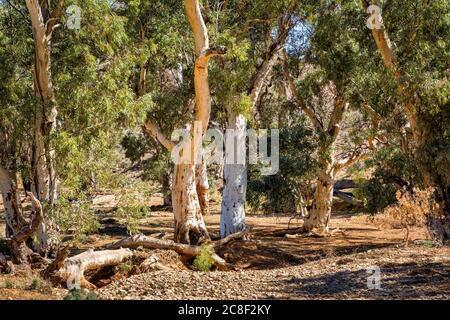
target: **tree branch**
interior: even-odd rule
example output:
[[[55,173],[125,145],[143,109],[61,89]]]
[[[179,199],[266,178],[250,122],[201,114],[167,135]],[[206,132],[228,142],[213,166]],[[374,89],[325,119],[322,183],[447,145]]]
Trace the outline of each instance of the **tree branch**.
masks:
[[[152,121],[152,120],[149,115],[146,122],[144,126],[142,126],[143,130],[157,141],[162,144],[165,148],[171,151],[175,145],[171,140],[167,139],[167,138],[161,131],[158,125]]]
[[[319,118],[314,111],[309,107],[307,105],[303,98],[299,97],[297,90],[294,80],[291,75],[288,69],[286,51],[283,54],[283,69],[284,75],[287,81],[289,90],[292,96],[292,102],[299,106],[302,111],[303,111],[313,124],[319,131],[323,131],[324,129],[323,125]]]
[[[60,19],[62,12],[64,4],[64,0],[59,0],[55,8],[52,12],[48,21],[47,22],[47,28],[46,32],[47,36],[50,36],[56,26],[57,21]]]

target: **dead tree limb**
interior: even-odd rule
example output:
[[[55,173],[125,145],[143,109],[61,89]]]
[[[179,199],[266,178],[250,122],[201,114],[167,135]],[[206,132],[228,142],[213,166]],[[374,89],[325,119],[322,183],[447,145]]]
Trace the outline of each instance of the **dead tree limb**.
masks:
[[[132,251],[128,249],[94,251],[91,249],[78,255],[65,259],[61,264],[61,257],[66,253],[61,253],[60,259],[56,263],[56,267],[60,266],[60,268],[55,271],[55,278],[60,282],[66,282],[69,289],[82,287],[95,288],[95,285],[91,284],[84,276],[85,272],[111,266],[115,266],[132,257],[133,255]]]
[[[128,248],[135,249],[141,247],[149,249],[157,249],[172,250],[180,254],[190,257],[195,257],[201,253],[202,246],[183,244],[174,242],[169,240],[165,240],[149,237],[142,234],[139,234],[123,239],[106,247],[109,249]],[[234,240],[241,239],[249,233],[250,228],[246,228],[245,230],[228,236],[222,239],[210,243],[206,245],[210,246],[213,250]],[[227,270],[235,268],[226,262],[226,261],[214,253],[212,257],[215,261],[214,265],[220,270]]]

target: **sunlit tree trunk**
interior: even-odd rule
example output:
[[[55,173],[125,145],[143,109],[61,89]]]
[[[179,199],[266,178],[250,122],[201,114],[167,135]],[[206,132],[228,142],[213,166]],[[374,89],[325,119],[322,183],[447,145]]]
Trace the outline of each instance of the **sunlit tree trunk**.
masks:
[[[331,161],[327,160],[323,160],[319,169],[316,188],[313,200],[312,208],[310,209],[309,214],[304,221],[304,231],[309,232],[314,230],[321,234],[325,234],[329,232],[329,224],[333,200],[333,193],[335,178],[335,169]]]
[[[203,218],[197,192],[195,170],[195,165],[191,164],[175,164],[174,183],[172,191],[172,204],[174,212],[175,222],[175,241],[180,243],[195,244],[200,243],[210,238],[209,237]]]
[[[26,0],[26,4],[31,21],[34,41],[34,85],[37,102],[35,110],[34,121],[34,136],[32,150],[32,190],[39,201],[49,205],[53,204],[57,199],[58,182],[55,170],[55,152],[51,146],[51,136],[56,126],[57,109],[51,77],[51,41],[52,33],[61,14],[64,1],[59,0],[54,10],[50,12],[49,2],[43,0],[40,4],[38,0]],[[45,219],[41,219],[36,234],[39,251],[47,252],[48,244],[47,228]]]
[[[172,188],[172,204],[174,212],[175,226],[175,241],[184,243],[197,244],[209,239],[202,214],[202,209],[207,208],[207,180],[205,163],[200,165],[197,169],[194,161],[197,151],[202,154],[202,150],[195,150],[194,143],[190,143],[182,152],[191,152],[191,162],[182,164],[178,163],[175,164],[174,180]],[[199,134],[201,139],[207,130],[211,111],[211,99],[208,80],[208,65],[209,59],[215,56],[225,54],[227,50],[223,47],[209,47],[208,32],[202,16],[198,0],[184,0],[185,12],[191,27],[194,36],[195,48],[194,85],[195,93],[195,120],[200,126]],[[169,150],[174,149],[174,144],[166,137],[152,120],[148,117],[145,127],[146,131]],[[195,125],[190,125],[190,135],[194,136]]]
[[[202,214],[207,216],[210,212],[209,205],[209,183],[207,173],[207,167],[206,160],[202,156],[202,163],[195,166],[196,174],[196,188],[200,206]]]

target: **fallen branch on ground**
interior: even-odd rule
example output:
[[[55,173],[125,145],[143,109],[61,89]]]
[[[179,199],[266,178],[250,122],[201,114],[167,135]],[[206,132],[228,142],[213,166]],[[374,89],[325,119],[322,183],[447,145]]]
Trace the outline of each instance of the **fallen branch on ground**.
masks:
[[[169,240],[165,240],[149,237],[142,234],[139,234],[123,239],[106,247],[109,249],[128,248],[133,248],[135,249],[141,247],[149,249],[156,249],[173,250],[180,254],[190,257],[195,257],[201,253],[202,246],[191,245],[178,243]],[[245,230],[228,236],[222,239],[205,244],[213,249],[215,249],[228,243],[234,240],[240,239],[246,236],[249,232],[251,228],[246,228]],[[215,253],[211,256],[214,260],[214,265],[220,270],[226,270],[235,269],[235,267],[226,262],[226,261]]]
[[[64,258],[67,254],[68,251],[64,250],[60,251],[57,258],[43,273],[47,278],[51,276],[53,281],[66,282],[69,289],[81,287],[90,288],[94,288],[96,287],[83,276],[85,272],[119,264],[133,256],[132,250],[126,249],[94,251],[91,249],[70,258]]]

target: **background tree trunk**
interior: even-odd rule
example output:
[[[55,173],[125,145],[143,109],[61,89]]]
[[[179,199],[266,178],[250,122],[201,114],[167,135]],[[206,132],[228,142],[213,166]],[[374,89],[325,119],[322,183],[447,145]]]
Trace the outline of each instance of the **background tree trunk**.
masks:
[[[329,222],[331,214],[333,195],[335,176],[334,178],[335,170],[331,162],[325,160],[321,168],[318,176],[316,190],[314,195],[312,208],[309,213],[309,217],[305,218],[304,227],[304,231],[309,232],[315,230],[320,234],[325,234],[329,233]]]
[[[224,187],[222,195],[220,230],[220,236],[223,238],[231,234],[244,230],[246,226],[245,223],[245,207],[247,183],[247,169],[246,165],[237,163],[230,164],[224,163]],[[232,143],[234,150],[233,154],[237,154],[239,148],[245,148],[246,130],[246,119],[241,115],[236,116],[231,110],[229,110],[228,121],[230,127],[229,129],[235,130],[237,140]],[[226,153],[225,158],[229,157],[231,150],[226,149],[225,152]],[[237,141],[244,141],[243,146]]]
[[[4,168],[0,165],[0,191],[2,195],[3,200],[5,224],[5,234],[7,238],[11,238],[16,232],[18,232],[24,223],[24,220],[22,214],[22,209],[19,195],[17,189],[17,184],[15,179],[13,178],[15,175],[14,173],[10,173]]]

